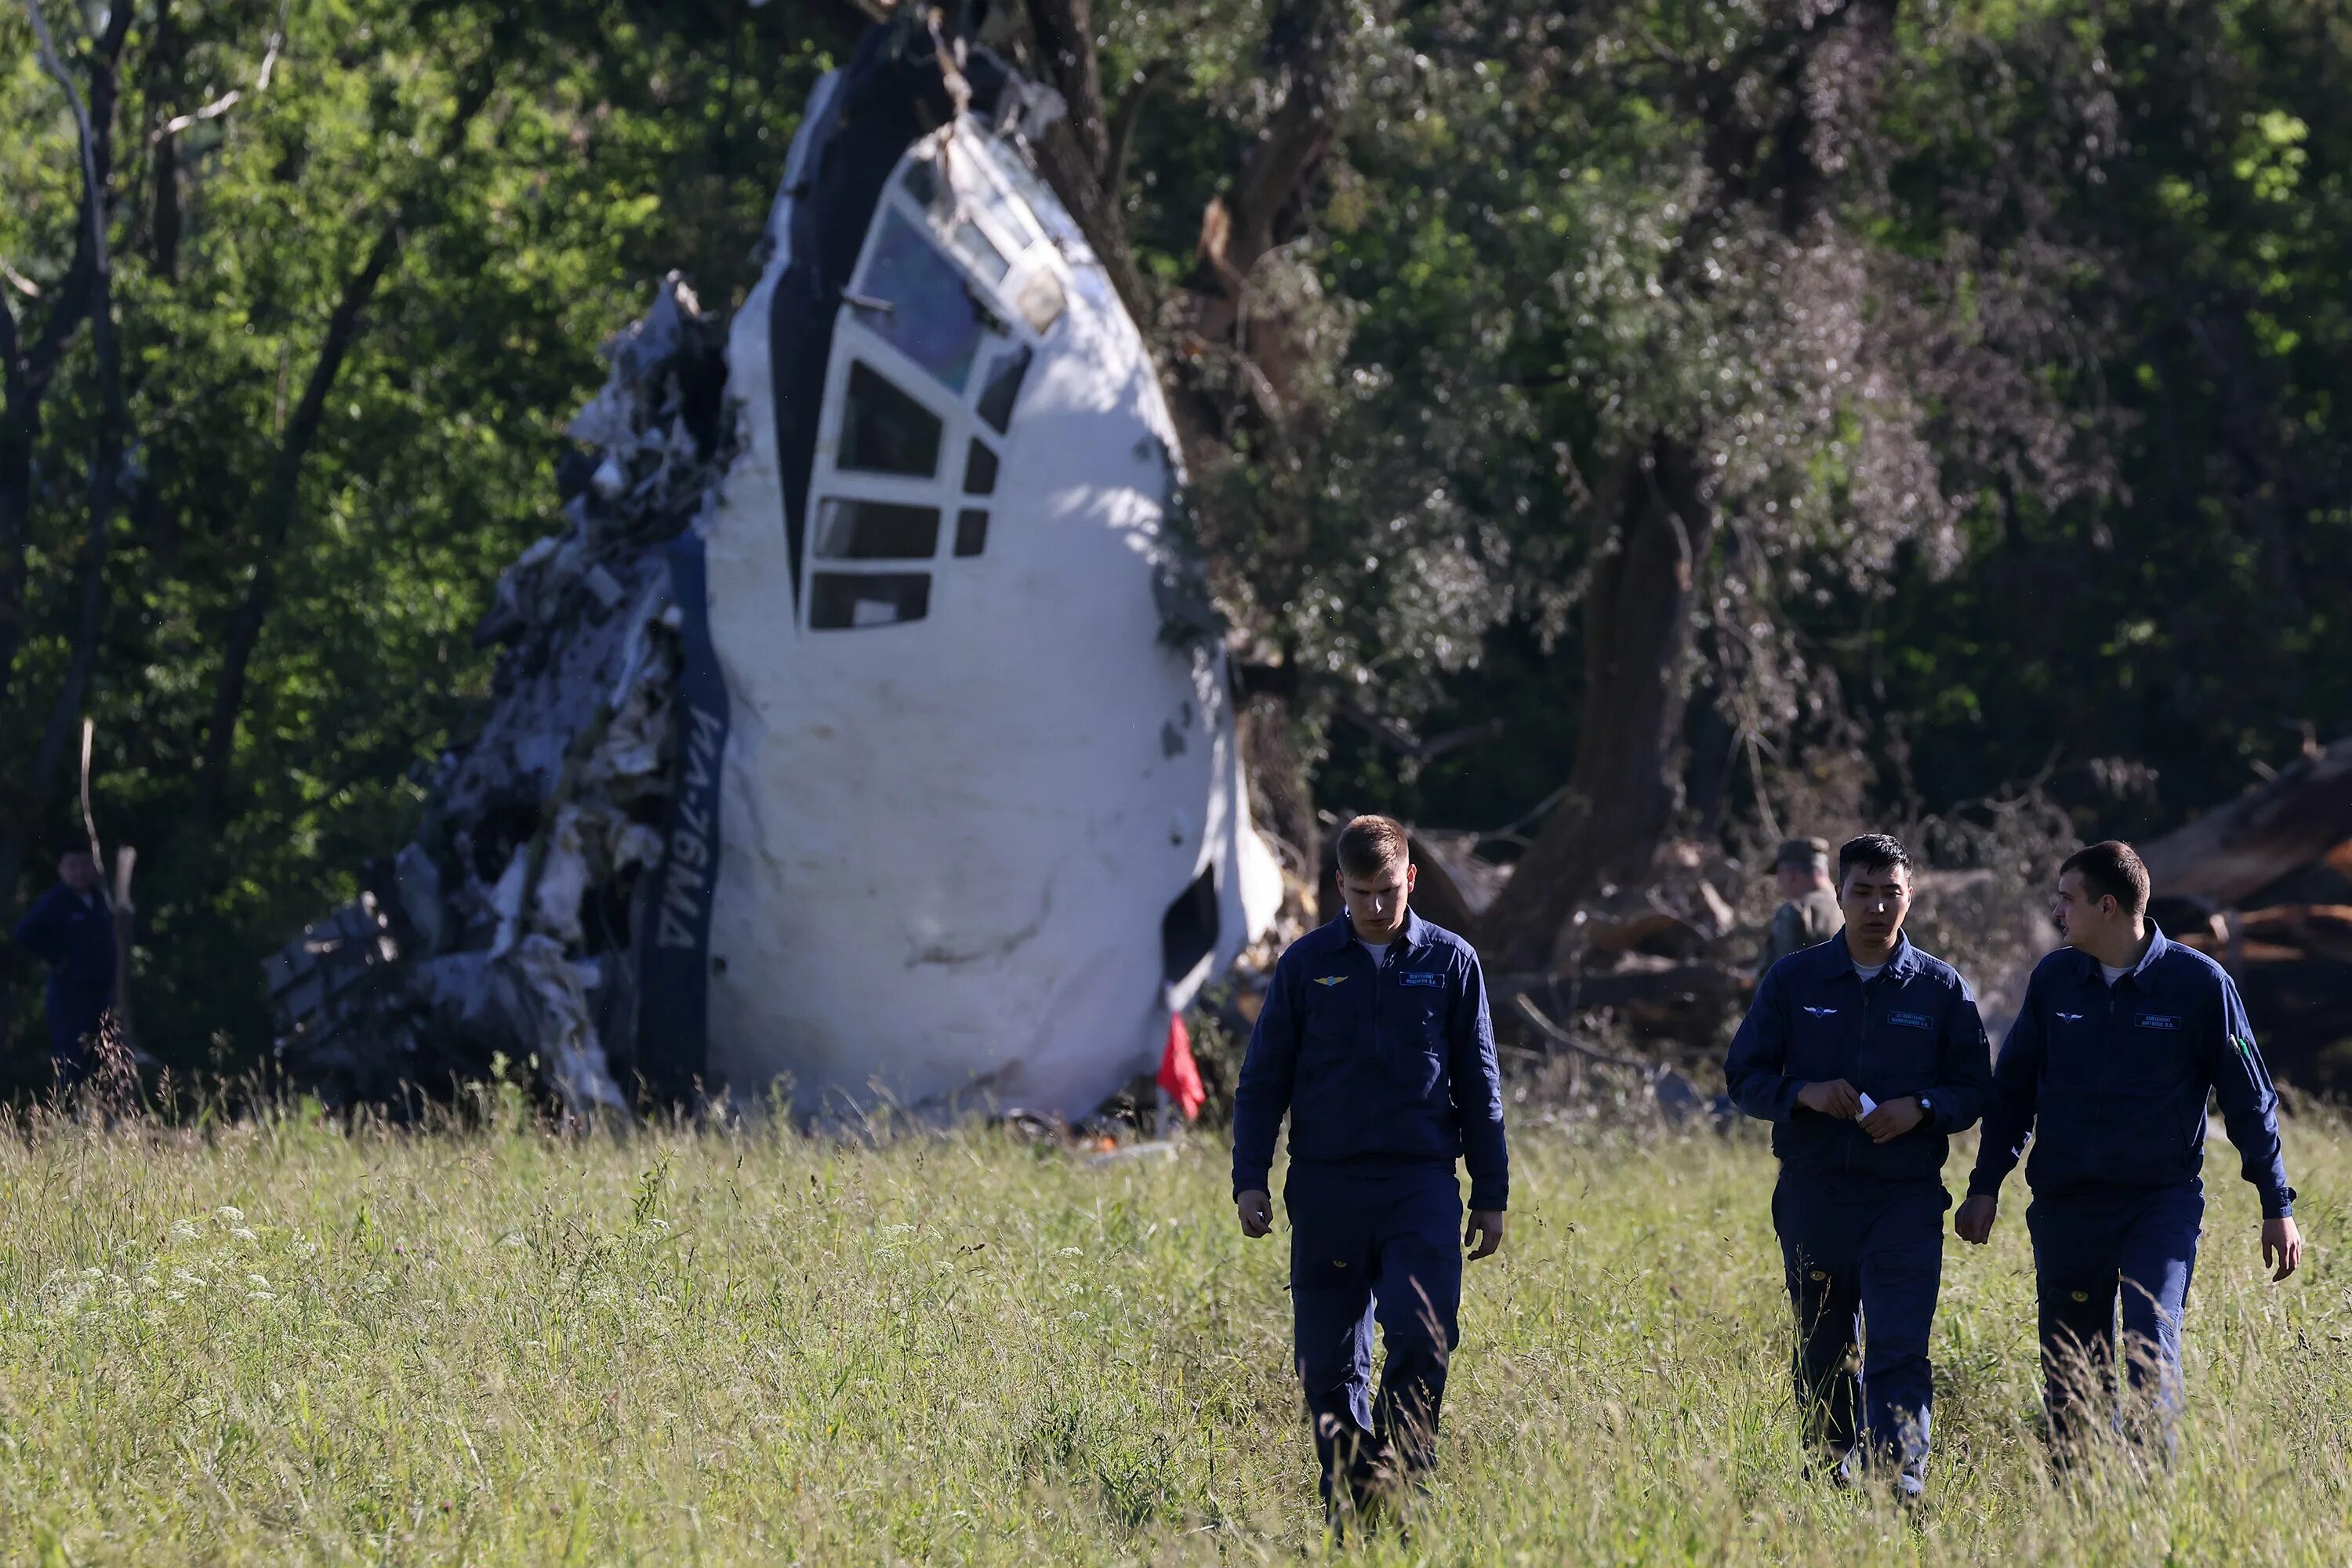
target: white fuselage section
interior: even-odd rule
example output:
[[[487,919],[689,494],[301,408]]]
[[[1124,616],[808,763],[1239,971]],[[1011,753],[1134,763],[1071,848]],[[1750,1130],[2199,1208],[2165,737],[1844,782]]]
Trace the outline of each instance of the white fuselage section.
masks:
[[[789,546],[771,383],[769,306],[789,240],[789,199],[771,221],[779,253],[731,328],[729,393],[740,401],[744,450],[704,521],[711,632],[730,706],[709,948],[709,1071],[740,1103],[763,1100],[782,1079],[802,1113],[890,1102],[928,1110],[1015,1108],[1078,1116],[1158,1059],[1170,1013],[1272,919],[1280,878],[1249,819],[1221,647],[1169,634],[1156,584],[1181,547],[1169,533],[1173,437],[1152,363],[1098,264],[1014,148],[968,120],[917,143],[890,179],[835,325],[797,572]],[[1206,873],[1214,886],[1213,937],[1183,973],[1170,973],[1169,908]]]

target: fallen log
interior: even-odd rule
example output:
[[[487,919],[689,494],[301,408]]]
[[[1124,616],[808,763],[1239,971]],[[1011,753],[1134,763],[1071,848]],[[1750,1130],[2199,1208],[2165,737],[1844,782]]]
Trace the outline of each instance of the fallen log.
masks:
[[[2170,834],[2138,847],[2158,898],[2198,901],[2215,908],[2235,905],[2266,886],[2325,857],[2352,838],[2352,736],[2322,749],[2315,747],[2263,784]]]

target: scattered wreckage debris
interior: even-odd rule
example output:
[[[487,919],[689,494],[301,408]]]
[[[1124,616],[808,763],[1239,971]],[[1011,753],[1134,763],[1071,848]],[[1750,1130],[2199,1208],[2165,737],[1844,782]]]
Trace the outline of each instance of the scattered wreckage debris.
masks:
[[[2326,746],[2307,745],[2304,756],[2235,800],[2141,847],[2157,893],[2152,911],[2162,930],[2221,962],[2237,981],[2268,1063],[2278,1079],[2312,1092],[2352,1096],[2352,737]]]
[[[605,345],[609,379],[568,430],[583,446],[561,463],[564,528],[529,547],[500,578],[477,640],[504,644],[480,731],[437,763],[420,834],[390,860],[370,864],[361,896],[310,927],[268,963],[269,989],[284,1023],[278,1056],[294,1079],[334,1103],[396,1101],[411,1085],[431,1093],[489,1073],[498,1057],[535,1067],[571,1110],[624,1110],[630,1077],[677,1090],[637,1047],[634,936],[657,920],[667,826],[676,792],[672,700],[686,658],[679,565],[673,551],[738,453],[733,420],[723,416],[724,336],[675,273],[661,284],[648,315]]]
[[[1013,1107],[1075,1120],[1157,1062],[1171,1019],[1269,924],[1282,874],[1251,824],[1221,627],[1174,512],[1181,473],[1155,367],[1096,256],[1036,172],[1026,144],[1055,103],[928,11],[870,28],[852,60],[812,93],[769,221],[762,279],[729,322],[706,315],[674,276],[645,320],[607,345],[608,382],[571,426],[563,529],[527,549],[501,579],[479,636],[504,647],[480,731],[435,769],[415,841],[363,878],[365,890],[269,962],[289,1074],[331,1101],[389,1101],[485,1074],[501,1054],[581,1114],[715,1096],[851,1119],[878,1103],[929,1116]]]

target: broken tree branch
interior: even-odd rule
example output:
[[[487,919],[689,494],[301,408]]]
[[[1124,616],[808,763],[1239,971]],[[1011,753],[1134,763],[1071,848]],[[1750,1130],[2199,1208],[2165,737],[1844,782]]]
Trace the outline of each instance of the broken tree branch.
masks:
[[[1654,968],[1643,967],[1584,975],[1546,973],[1506,974],[1490,979],[1490,994],[1497,998],[1539,994],[1549,996],[1563,1012],[1738,994],[1752,986],[1752,977],[1722,963],[1697,961]]]
[[[1424,738],[1402,723],[1381,715],[1351,699],[1339,703],[1339,712],[1397,752],[1416,762],[1426,763],[1453,751],[1498,737],[1505,731],[1505,721],[1498,717]]]
[[[1635,1071],[1647,1077],[1660,1070],[1657,1065],[1606,1052],[1585,1043],[1544,1014],[1528,994],[1522,992],[1514,998],[1516,1007],[1547,1041],[1556,1047],[1604,1065]]]

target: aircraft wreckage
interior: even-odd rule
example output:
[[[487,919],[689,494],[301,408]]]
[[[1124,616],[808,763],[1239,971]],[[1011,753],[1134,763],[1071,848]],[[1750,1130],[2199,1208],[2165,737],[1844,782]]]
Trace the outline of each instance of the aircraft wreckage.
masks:
[[[1025,140],[1059,105],[979,47],[947,47],[912,20],[879,26],[812,95],[766,234],[772,254],[746,304],[723,328],[673,276],[646,317],[608,344],[609,381],[572,425],[562,530],[528,548],[500,579],[482,635],[504,645],[479,733],[439,760],[415,840],[368,870],[363,896],[315,924],[268,963],[289,1074],[332,1102],[383,1101],[485,1074],[501,1052],[576,1110],[728,1095],[811,1114],[888,1102],[931,1112],[992,1106],[1079,1117],[1157,1062],[1171,1019],[1274,918],[1281,876],[1250,819],[1219,626],[1173,514],[1180,475],[1172,429],[1146,347],[1075,223],[1035,171]]]

